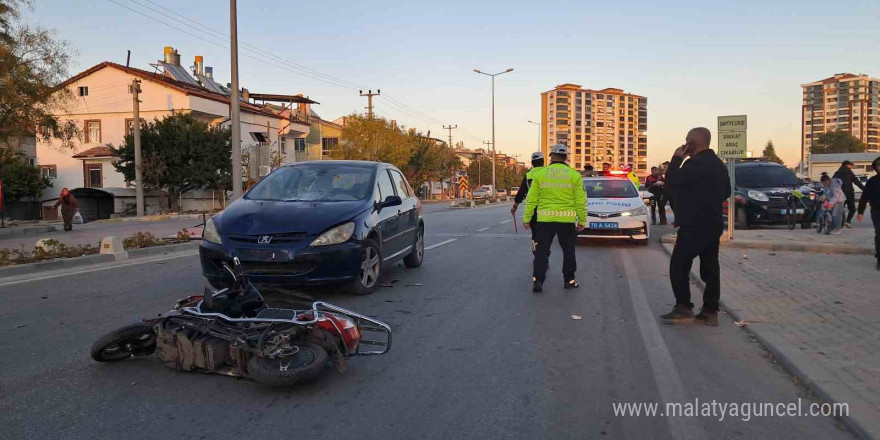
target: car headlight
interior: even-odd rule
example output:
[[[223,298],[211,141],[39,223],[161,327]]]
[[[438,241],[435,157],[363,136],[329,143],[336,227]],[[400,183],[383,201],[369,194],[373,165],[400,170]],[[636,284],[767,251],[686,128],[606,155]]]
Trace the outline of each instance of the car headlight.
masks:
[[[212,243],[218,244],[222,244],[222,241],[213,219],[209,219],[206,223],[203,232],[202,240]]]
[[[647,215],[647,208],[643,206],[643,207],[636,208],[631,210],[625,211],[621,213],[621,216],[638,216]]]
[[[769,197],[764,193],[760,191],[753,190],[749,190],[747,194],[749,198],[758,201],[763,202],[767,202],[769,201]]]
[[[350,239],[354,232],[355,228],[355,222],[348,222],[327,231],[322,234],[309,245],[312,246],[324,246],[342,243]]]

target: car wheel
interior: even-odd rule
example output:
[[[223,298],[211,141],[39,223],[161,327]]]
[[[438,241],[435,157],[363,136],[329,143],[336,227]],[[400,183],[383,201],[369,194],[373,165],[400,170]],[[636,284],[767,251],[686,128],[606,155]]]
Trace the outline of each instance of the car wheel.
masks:
[[[810,221],[805,221],[801,223],[801,229],[811,229],[812,227],[812,222]]]
[[[647,246],[649,243],[649,239],[638,239],[640,240],[636,240],[636,242],[638,245]]]
[[[422,265],[424,254],[424,232],[422,227],[418,227],[412,252],[406,257],[405,257],[403,261],[406,267],[412,268],[416,268]]]
[[[735,225],[736,229],[746,230],[750,228],[749,227],[747,216],[744,208],[740,208],[736,210]]]
[[[362,240],[361,260],[358,273],[349,286],[349,292],[355,295],[368,295],[374,292],[378,286],[380,277],[382,272],[382,261],[380,248],[374,240],[370,239]]]

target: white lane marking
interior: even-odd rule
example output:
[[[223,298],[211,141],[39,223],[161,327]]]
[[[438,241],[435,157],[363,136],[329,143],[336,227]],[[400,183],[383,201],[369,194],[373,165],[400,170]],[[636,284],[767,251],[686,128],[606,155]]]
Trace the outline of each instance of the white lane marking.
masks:
[[[501,221],[500,224],[505,224],[510,222],[513,220],[503,220],[505,221]]]
[[[648,303],[644,289],[634,265],[628,252],[617,250],[625,269],[631,299],[635,312],[638,325],[649,359],[660,396],[664,403],[660,407],[665,409],[665,403],[683,403],[688,401],[685,394],[683,384],[674,361],[664,340],[660,333],[657,321]],[[695,417],[672,417],[666,415],[672,437],[681,440],[702,439],[709,438]]]
[[[457,241],[457,239],[453,238],[454,239],[449,239],[426,247],[425,246],[424,250],[429,250],[451,243],[455,241]]]
[[[485,228],[478,229],[477,232],[482,232],[487,230],[491,228],[489,227],[483,227]]]
[[[73,275],[88,273],[130,266],[174,259],[197,255],[198,252],[187,253],[159,258],[144,258],[125,263],[108,265],[87,269],[53,274],[40,277],[17,280],[5,282],[0,282],[0,287],[50,279]]]

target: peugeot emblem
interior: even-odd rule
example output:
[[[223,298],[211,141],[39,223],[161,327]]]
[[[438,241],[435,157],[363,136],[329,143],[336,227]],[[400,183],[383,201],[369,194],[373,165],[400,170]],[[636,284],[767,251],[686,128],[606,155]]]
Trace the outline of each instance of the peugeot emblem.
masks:
[[[272,238],[272,236],[270,235],[262,235],[258,237],[258,243],[261,244],[268,244],[271,242]]]

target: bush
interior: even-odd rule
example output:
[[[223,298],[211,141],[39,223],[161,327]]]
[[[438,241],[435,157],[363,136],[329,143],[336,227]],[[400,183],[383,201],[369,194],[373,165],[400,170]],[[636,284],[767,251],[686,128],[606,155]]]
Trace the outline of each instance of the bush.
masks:
[[[82,245],[68,246],[55,240],[45,240],[48,250],[40,247],[34,247],[32,251],[26,249],[23,245],[17,249],[0,249],[0,266],[5,266],[9,265],[31,263],[61,258],[70,258],[99,253],[100,246]]]

